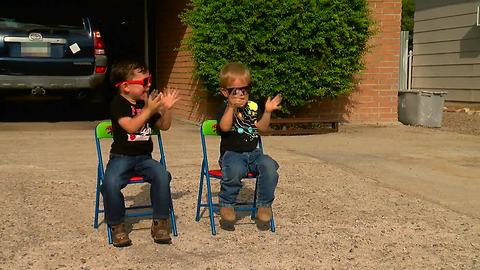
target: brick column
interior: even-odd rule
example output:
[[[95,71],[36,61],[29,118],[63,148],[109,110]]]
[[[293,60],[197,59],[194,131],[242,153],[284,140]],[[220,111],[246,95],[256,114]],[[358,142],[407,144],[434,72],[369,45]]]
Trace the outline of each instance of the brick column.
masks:
[[[351,102],[351,107],[346,115],[345,119],[352,122],[397,122],[397,108],[399,69],[400,46],[401,10],[402,4],[401,0],[368,0],[375,23],[376,34],[370,41],[369,45],[371,48],[369,53],[365,56],[366,68],[359,76],[360,81],[355,92],[349,98]]]

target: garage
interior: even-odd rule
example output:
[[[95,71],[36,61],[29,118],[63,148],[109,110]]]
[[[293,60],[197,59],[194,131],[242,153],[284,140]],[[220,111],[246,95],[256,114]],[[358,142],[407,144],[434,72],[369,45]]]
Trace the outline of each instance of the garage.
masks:
[[[149,64],[151,70],[155,70],[155,18],[156,2],[148,0],[99,0],[71,1],[49,0],[34,1],[20,0],[4,0],[0,12],[0,18],[5,21],[14,16],[21,18],[26,16],[38,18],[45,21],[53,22],[59,18],[66,18],[70,20],[77,18],[88,18],[93,29],[100,32],[103,42],[107,65],[118,59],[126,57],[135,57],[143,59]],[[30,89],[0,89],[0,95],[2,99],[0,121],[61,121],[82,119],[82,114],[89,118],[103,118],[106,112],[105,107],[114,91],[107,83],[102,83],[94,91],[79,89],[69,92],[76,93],[65,98],[63,94],[68,91],[45,91],[44,96],[32,95]],[[62,67],[46,71],[48,75],[64,72]],[[3,69],[0,63],[0,72],[5,72],[13,65],[9,62],[4,64],[9,66]],[[104,73],[105,80],[101,81],[108,81],[108,69]],[[94,106],[90,104],[92,100],[98,103]],[[3,55],[0,55],[0,61],[4,60]],[[37,68],[29,64],[30,69]],[[4,39],[0,32],[0,38]],[[61,97],[56,93],[62,93]],[[2,47],[0,42],[0,53]],[[58,118],[60,114],[63,118]]]

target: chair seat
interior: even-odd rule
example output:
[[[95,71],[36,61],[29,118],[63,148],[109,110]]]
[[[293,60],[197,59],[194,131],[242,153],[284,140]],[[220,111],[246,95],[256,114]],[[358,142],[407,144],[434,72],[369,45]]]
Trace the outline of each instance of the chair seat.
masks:
[[[145,179],[141,176],[134,176],[130,178],[129,181],[132,182],[140,182],[144,180]]]
[[[217,169],[218,170],[210,170],[208,171],[209,175],[209,176],[217,178],[221,178],[222,177],[222,173],[221,170]],[[257,176],[252,172],[248,172],[247,175],[248,178],[254,178]]]

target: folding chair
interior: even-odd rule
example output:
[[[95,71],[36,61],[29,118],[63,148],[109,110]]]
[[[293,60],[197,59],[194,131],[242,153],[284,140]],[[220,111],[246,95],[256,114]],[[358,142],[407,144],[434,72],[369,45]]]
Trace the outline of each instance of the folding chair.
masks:
[[[210,178],[221,180],[222,178],[222,174],[221,169],[210,170],[207,155],[207,148],[205,136],[218,136],[217,129],[217,120],[205,120],[202,124],[200,131],[201,141],[202,145],[203,157],[200,175],[199,189],[197,203],[196,215],[195,219],[198,223],[200,219],[200,211],[202,207],[208,209],[210,222],[211,231],[212,235],[216,235],[216,229],[214,217],[214,212],[218,212],[219,208],[219,203],[213,203]],[[258,181],[257,176],[250,171],[244,179],[248,179],[255,180],[255,187],[253,199],[251,202],[239,203],[235,206],[235,211],[251,211],[251,219],[255,219],[256,211],[257,211],[256,202]],[[204,185],[204,179],[206,183],[206,202],[202,202],[202,197]],[[270,230],[275,233],[275,224],[273,214],[270,223]],[[258,148],[263,149],[261,138],[259,138]]]
[[[100,140],[103,139],[112,139],[113,134],[111,121],[101,121],[96,127],[94,131],[95,135],[95,140],[98,159],[97,174],[96,197],[95,202],[94,223],[93,225],[96,230],[99,225],[98,219],[100,213],[104,213],[104,209],[100,209],[100,190],[104,177],[104,170],[101,145]],[[152,215],[151,204],[146,205],[142,205],[126,207],[126,217],[139,217],[150,216]],[[153,130],[153,134],[157,136],[158,145],[160,153],[160,163],[166,168],[166,162],[161,135],[158,130]],[[169,205],[172,232],[174,236],[178,236],[172,198],[170,198],[170,207]],[[138,184],[147,182],[142,176],[132,176],[129,180],[128,184]],[[107,225],[108,244],[112,244],[112,232],[110,226]]]

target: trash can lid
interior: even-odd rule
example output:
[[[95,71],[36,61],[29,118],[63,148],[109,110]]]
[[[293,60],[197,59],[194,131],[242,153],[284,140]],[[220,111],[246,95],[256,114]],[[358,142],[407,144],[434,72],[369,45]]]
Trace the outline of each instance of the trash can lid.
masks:
[[[448,93],[449,92],[437,90],[433,91],[421,90],[399,90],[398,93],[413,93],[420,94],[437,95],[447,95]]]

